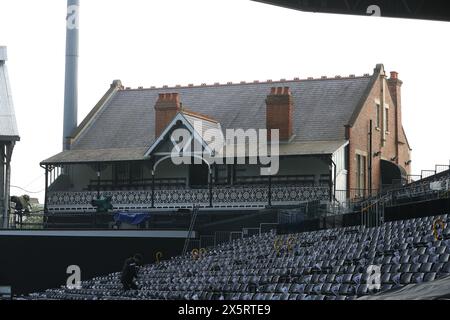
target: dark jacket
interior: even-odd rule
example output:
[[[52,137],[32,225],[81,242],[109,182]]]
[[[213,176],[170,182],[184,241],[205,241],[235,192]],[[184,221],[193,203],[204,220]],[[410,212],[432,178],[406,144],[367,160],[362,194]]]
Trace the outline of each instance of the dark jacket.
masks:
[[[125,261],[122,271],[121,280],[124,281],[131,281],[137,277],[138,271],[138,266],[135,259],[134,258],[130,258]]]

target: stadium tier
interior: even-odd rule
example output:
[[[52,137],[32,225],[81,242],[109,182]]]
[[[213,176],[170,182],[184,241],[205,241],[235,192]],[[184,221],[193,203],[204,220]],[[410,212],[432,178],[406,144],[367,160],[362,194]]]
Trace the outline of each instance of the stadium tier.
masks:
[[[444,215],[389,222],[373,229],[361,226],[285,235],[278,235],[272,232],[230,242],[203,251],[176,257],[159,263],[142,267],[139,272],[138,281],[139,290],[123,291],[120,279],[120,272],[82,282],[80,289],[70,289],[63,287],[29,295],[25,299],[39,300],[44,299],[95,300],[298,300],[352,300],[377,293],[395,290],[410,284],[418,284],[444,278],[450,276],[450,216]]]

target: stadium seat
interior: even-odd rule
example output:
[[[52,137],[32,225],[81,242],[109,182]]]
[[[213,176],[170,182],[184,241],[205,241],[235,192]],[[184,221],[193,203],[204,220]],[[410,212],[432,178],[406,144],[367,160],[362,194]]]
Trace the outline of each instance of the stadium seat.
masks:
[[[355,227],[302,233],[294,235],[302,245],[298,246],[293,254],[281,253],[277,255],[272,246],[278,235],[272,233],[262,234],[221,244],[209,250],[207,256],[200,260],[194,261],[189,254],[164,261],[157,265],[148,265],[140,269],[139,285],[142,289],[138,291],[123,292],[119,273],[83,281],[81,290],[71,291],[64,288],[54,289],[30,295],[29,299],[68,299],[73,300],[96,299],[100,300],[167,299],[207,300],[216,299],[221,295],[228,300],[346,300],[376,293],[376,290],[368,290],[368,266],[373,265],[381,266],[381,292],[411,284],[433,281],[439,277],[450,275],[450,239],[442,241],[434,241],[430,227],[435,217],[426,217],[409,220],[389,222],[375,228]],[[252,293],[249,287],[250,282],[257,284],[257,293]],[[221,271],[214,271],[217,265],[221,266]],[[280,237],[285,241],[292,235]]]

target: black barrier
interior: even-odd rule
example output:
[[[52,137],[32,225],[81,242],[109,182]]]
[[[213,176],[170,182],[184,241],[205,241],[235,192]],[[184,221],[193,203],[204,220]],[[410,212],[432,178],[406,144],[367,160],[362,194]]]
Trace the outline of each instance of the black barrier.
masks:
[[[339,228],[356,226],[361,224],[361,213],[350,213],[352,214],[337,215],[329,216],[317,219],[305,220],[298,223],[290,224],[282,224],[278,225],[277,230],[277,234],[285,234],[307,232],[322,230],[322,229]]]
[[[144,263],[154,263],[158,252],[163,253],[162,260],[180,254],[184,243],[185,238],[163,238],[140,236],[139,231],[135,231],[133,236],[125,237],[86,237],[71,235],[64,236],[65,231],[60,232],[62,236],[45,236],[45,232],[38,232],[33,235],[18,234],[17,236],[11,235],[3,235],[0,230],[0,286],[11,286],[14,296],[58,287],[65,285],[68,277],[67,268],[74,265],[79,266],[81,271],[81,280],[86,280],[111,273],[120,271],[125,259],[137,253],[141,253],[144,257]]]
[[[393,221],[425,217],[429,216],[433,216],[450,213],[450,198],[445,199],[418,202],[406,204],[390,207],[385,208],[385,222]]]

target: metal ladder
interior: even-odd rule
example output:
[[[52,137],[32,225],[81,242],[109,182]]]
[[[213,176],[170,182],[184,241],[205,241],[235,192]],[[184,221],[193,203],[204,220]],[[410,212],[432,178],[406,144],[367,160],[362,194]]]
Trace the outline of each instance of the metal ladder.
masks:
[[[192,235],[193,230],[198,213],[199,209],[197,206],[193,205],[192,214],[190,225],[187,237],[185,241],[182,253],[182,255],[185,255],[187,251],[189,245],[190,239]]]
[[[361,225],[368,227],[376,227],[381,226],[385,222],[384,218],[385,214],[385,210],[386,204],[391,200],[390,195],[383,195],[370,203],[369,205],[361,210]]]

